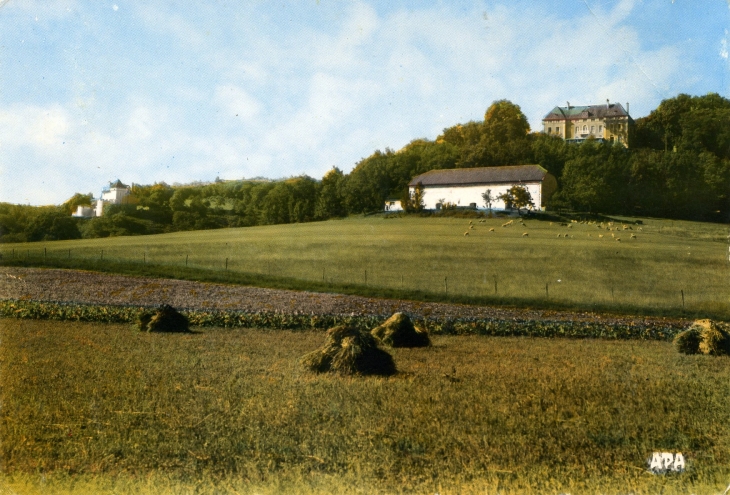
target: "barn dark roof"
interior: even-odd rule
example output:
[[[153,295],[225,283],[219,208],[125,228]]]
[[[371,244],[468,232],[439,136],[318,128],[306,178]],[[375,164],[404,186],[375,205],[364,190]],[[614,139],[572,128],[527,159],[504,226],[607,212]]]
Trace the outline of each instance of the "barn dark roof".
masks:
[[[484,184],[534,182],[543,181],[548,172],[539,165],[520,165],[514,166],[467,168],[436,170],[429,171],[414,178],[410,181],[409,186],[416,186],[419,182],[424,186],[438,186]]]
[[[555,107],[545,116],[543,120],[569,120],[591,118],[624,117],[628,117],[628,114],[620,103],[612,103],[608,104],[584,106]]]

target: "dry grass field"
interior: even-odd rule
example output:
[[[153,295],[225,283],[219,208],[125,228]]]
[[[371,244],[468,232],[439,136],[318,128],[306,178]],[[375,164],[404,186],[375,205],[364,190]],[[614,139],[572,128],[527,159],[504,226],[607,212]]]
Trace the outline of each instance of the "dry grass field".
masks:
[[[517,221],[504,228],[505,218],[490,219],[395,217],[376,216],[323,222],[175,233],[160,235],[8,245],[0,246],[1,263],[21,263],[134,273],[145,265],[149,276],[178,277],[279,287],[390,296],[405,299],[468,300],[482,304],[512,304],[522,306],[604,310],[630,313],[712,316],[730,320],[730,270],[727,225],[653,219],[616,221],[611,224],[566,223],[527,219],[524,226]]]
[[[391,350],[399,373],[386,379],[309,374],[301,366],[298,358],[323,344],[323,333],[208,328],[191,334],[142,334],[130,326],[0,319],[0,440],[0,493],[642,493],[722,493],[730,481],[730,357],[681,356],[666,342],[434,336],[432,348]],[[647,459],[656,451],[682,452],[688,461],[685,473],[662,476],[647,472]]]

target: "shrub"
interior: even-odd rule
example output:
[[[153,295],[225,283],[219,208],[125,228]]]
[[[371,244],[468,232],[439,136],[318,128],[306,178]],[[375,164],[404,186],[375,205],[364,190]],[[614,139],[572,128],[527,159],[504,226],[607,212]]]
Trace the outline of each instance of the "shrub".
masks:
[[[327,339],[323,347],[302,357],[302,363],[306,368],[317,373],[328,372],[334,372],[347,375],[393,375],[396,371],[392,356],[378,347],[375,338],[369,333],[351,326],[343,325],[332,328],[327,331]]]
[[[139,318],[138,325],[141,331],[154,332],[189,332],[189,324],[187,318],[169,305],[163,304],[153,313],[146,312],[141,314]]]
[[[408,316],[399,312],[392,316],[382,324],[371,331],[371,334],[380,342],[385,345],[393,347],[424,347],[430,345],[430,340],[426,331],[422,329],[415,327]]]

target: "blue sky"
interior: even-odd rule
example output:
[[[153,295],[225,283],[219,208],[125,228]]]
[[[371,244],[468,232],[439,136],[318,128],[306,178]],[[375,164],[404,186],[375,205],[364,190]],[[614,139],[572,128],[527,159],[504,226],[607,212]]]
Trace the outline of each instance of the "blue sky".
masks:
[[[305,174],[318,178],[335,165],[348,173],[357,162],[377,149],[400,148],[415,138],[434,138],[446,127],[471,120],[481,120],[491,102],[505,98],[519,105],[536,131],[542,118],[554,105],[629,102],[633,117],[645,116],[663,100],[680,94],[730,93],[729,31],[730,7],[728,0],[601,0],[416,2],[304,0],[296,2],[151,2],[51,0],[0,0],[0,201],[36,205],[61,203],[77,192],[98,194],[102,186],[118,178],[127,183],[182,183],[262,176],[276,178]]]

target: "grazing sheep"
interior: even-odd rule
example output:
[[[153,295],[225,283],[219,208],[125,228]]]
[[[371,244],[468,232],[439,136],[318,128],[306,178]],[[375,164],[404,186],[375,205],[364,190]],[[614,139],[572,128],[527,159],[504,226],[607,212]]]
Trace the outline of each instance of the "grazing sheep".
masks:
[[[598,236],[599,238],[603,238],[605,236],[603,234],[599,234]]]
[[[463,235],[465,236],[469,236],[469,231],[465,231]]]
[[[614,239],[618,242],[622,241],[621,240],[621,239],[617,237],[617,238]]]
[[[589,232],[588,237],[591,237],[591,235]]]
[[[562,234],[557,234],[558,239],[559,238],[562,237]]]
[[[475,226],[471,225],[470,224],[469,229],[474,229],[474,227]]]
[[[474,224],[473,223],[470,219],[469,224],[470,225]]]
[[[630,236],[630,239],[635,239],[637,238],[635,234],[632,233]]]
[[[569,228],[572,228],[572,224],[570,224],[566,226]]]
[[[529,234],[526,232],[525,231],[522,235],[522,237],[527,237]]]
[[[612,233],[611,236],[613,238],[615,238],[615,234]]]
[[[490,228],[489,231],[489,232],[493,232],[496,230],[494,228]]]

